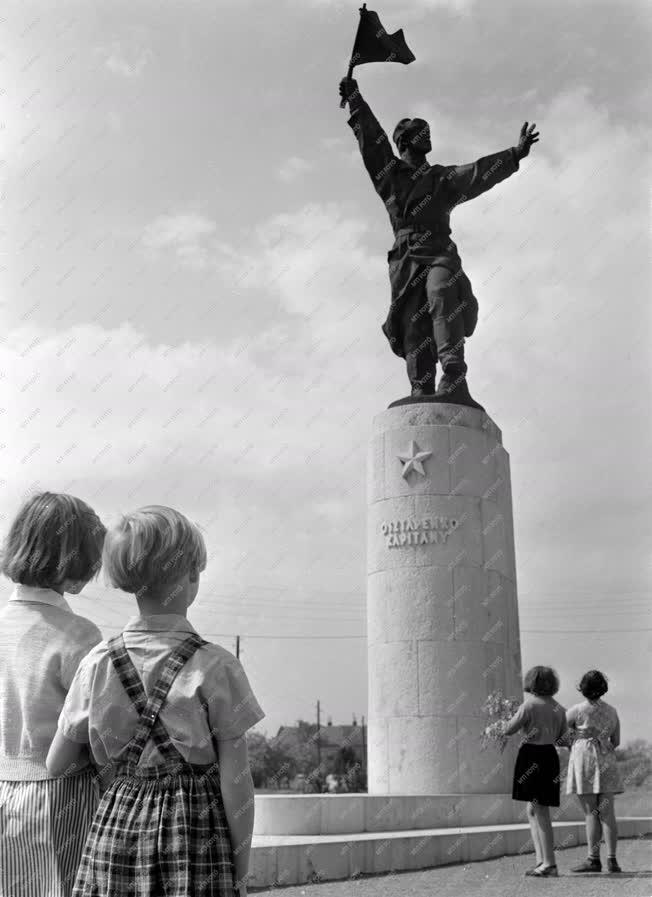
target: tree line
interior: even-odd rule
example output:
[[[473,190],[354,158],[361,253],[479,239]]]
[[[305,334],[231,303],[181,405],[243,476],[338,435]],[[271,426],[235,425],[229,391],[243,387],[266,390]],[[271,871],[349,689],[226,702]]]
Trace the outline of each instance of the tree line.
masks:
[[[255,788],[269,790],[282,790],[294,786],[305,792],[319,793],[331,790],[342,792],[363,792],[367,790],[366,758],[362,758],[351,744],[342,743],[334,753],[332,748],[320,750],[319,738],[323,736],[324,728],[319,732],[314,724],[299,719],[296,729],[296,736],[290,744],[276,736],[269,737],[259,732],[252,732],[247,735],[250,766]]]

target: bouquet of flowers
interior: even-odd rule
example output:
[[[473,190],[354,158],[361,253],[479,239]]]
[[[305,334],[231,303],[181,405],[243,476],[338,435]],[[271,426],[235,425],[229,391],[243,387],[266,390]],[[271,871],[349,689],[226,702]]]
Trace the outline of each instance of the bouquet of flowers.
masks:
[[[521,701],[515,698],[505,697],[500,690],[491,693],[487,698],[482,708],[485,719],[485,724],[481,736],[481,747],[484,751],[490,746],[498,746],[502,754],[508,742],[508,737],[504,735],[504,728],[520,705]]]

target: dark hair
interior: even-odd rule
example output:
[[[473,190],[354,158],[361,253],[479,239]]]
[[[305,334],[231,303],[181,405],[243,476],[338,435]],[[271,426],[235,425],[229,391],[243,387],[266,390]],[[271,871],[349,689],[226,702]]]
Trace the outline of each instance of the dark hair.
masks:
[[[608,685],[607,680],[603,673],[597,670],[591,670],[584,674],[579,684],[578,689],[584,697],[590,700],[595,700],[599,698],[608,691]]]
[[[552,696],[558,692],[560,685],[558,676],[554,669],[544,666],[534,666],[526,674],[524,680],[524,691],[543,697]]]
[[[73,496],[61,493],[42,492],[29,497],[22,505],[11,525],[0,555],[0,571],[14,582],[28,586],[48,588],[61,584],[66,580],[86,583],[100,570],[102,549],[106,529],[97,515],[85,502]]]

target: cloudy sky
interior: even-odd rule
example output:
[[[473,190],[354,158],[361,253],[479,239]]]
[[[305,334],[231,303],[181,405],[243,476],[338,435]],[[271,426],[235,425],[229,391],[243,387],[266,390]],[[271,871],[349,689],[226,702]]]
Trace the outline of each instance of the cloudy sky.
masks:
[[[314,716],[316,700],[336,723],[366,714],[365,587],[365,455],[372,417],[407,392],[406,373],[379,330],[389,299],[385,256],[392,240],[386,214],[365,173],[338,97],[358,18],[357,4],[324,0],[152,2],[148,0],[5,4],[2,70],[2,339],[0,344],[2,529],[26,493],[41,488],[74,492],[90,502],[108,524],[124,511],[152,501],[177,506],[204,527],[211,557],[191,619],[203,633],[233,650],[235,633],[242,635],[242,659],[267,716],[263,729]],[[524,664],[553,663],[563,676],[562,702],[575,702],[574,684],[585,669],[598,665],[610,676],[626,739],[652,736],[650,714],[641,714],[639,691],[652,661],[650,522],[652,428],[650,416],[649,150],[647,71],[651,14],[642,2],[474,2],[470,0],[386,0],[375,7],[389,31],[402,26],[417,60],[411,66],[371,65],[357,70],[361,89],[388,131],[404,115],[425,117],[432,124],[433,162],[462,163],[515,144],[522,121],[537,121],[542,137],[516,176],[454,213],[454,233],[482,310],[468,350],[471,390],[501,428],[511,462]],[[96,582],[74,604],[111,636],[134,611],[132,600]]]

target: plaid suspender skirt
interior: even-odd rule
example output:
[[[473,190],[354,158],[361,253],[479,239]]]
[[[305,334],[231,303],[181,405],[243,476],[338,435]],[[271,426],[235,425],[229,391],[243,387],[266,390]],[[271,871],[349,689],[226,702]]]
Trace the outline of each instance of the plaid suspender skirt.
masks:
[[[113,780],[102,797],[85,845],[72,897],[235,897],[232,846],[221,795],[218,765],[200,766],[188,764],[174,746],[158,715],[178,671],[204,642],[194,633],[172,652],[148,699],[120,635],[109,642],[109,652],[117,674],[140,716],[135,735],[125,749]],[[138,763],[149,737],[153,739],[164,762],[160,766],[138,769]]]

